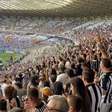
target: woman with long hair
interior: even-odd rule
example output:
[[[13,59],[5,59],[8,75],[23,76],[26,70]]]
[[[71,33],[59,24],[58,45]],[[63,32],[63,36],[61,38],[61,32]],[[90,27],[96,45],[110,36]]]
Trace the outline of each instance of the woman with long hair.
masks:
[[[78,96],[82,98],[83,103],[82,112],[91,112],[91,105],[87,90],[83,82],[80,78],[73,78],[71,81],[71,91],[73,96]]]

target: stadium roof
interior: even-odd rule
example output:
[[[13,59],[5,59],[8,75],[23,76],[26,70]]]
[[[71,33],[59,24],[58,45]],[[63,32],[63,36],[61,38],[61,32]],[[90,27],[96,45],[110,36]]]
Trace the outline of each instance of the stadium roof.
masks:
[[[99,16],[104,15],[110,15],[112,12],[112,0],[0,0],[0,14],[24,14],[31,15],[48,16],[91,16],[95,15]]]

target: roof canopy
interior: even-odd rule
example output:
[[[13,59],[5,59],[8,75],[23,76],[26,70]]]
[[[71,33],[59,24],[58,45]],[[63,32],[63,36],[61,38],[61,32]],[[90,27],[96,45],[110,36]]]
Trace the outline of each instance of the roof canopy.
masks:
[[[108,15],[112,13],[112,0],[0,0],[0,13],[12,14],[26,14],[31,15],[48,16],[85,16],[102,15]]]

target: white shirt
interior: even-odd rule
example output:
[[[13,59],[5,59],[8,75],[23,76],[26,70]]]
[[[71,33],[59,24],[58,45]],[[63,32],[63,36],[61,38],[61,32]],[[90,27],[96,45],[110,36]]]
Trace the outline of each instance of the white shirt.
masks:
[[[56,81],[59,81],[63,83],[64,86],[67,82],[68,82],[69,78],[67,74],[65,73],[61,73],[63,74],[58,75]]]
[[[5,88],[9,86],[5,83],[3,83],[1,84],[1,88],[3,95],[4,97],[5,95]]]

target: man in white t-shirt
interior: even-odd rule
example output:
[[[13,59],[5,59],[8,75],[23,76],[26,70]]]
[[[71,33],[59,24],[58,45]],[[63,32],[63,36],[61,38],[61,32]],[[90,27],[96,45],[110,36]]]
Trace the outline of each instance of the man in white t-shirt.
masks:
[[[57,77],[56,81],[59,81],[63,83],[64,86],[69,79],[68,75],[65,73],[65,67],[64,66],[60,68],[60,73]]]

